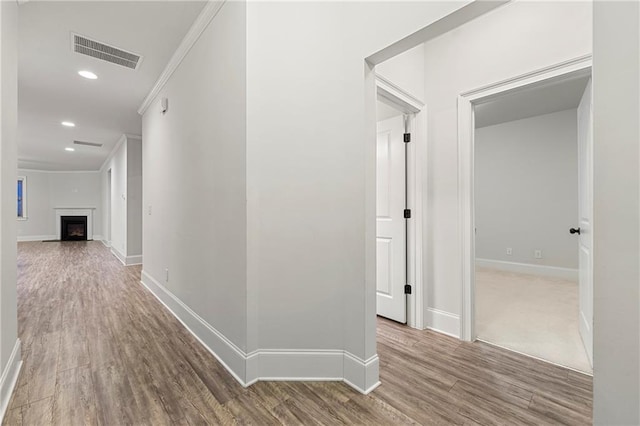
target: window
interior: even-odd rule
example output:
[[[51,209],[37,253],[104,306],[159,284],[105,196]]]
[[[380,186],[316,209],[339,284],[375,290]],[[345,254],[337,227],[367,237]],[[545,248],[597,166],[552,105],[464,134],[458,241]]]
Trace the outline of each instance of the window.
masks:
[[[20,220],[27,220],[26,207],[26,177],[22,177],[18,177],[17,182],[17,218]]]

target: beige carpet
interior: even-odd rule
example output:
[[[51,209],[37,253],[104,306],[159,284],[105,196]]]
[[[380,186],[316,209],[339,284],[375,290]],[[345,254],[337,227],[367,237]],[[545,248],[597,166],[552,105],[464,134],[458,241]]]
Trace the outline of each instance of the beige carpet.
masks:
[[[561,279],[507,272],[483,268],[476,268],[476,334],[479,339],[513,350],[591,374],[592,370],[579,334],[578,321],[578,282]]]

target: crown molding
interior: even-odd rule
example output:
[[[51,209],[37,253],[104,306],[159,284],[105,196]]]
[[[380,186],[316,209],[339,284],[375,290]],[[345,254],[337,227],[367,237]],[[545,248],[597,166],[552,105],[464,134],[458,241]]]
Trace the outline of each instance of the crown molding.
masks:
[[[114,156],[117,151],[121,146],[127,139],[127,134],[122,134],[124,135],[121,135],[114,147],[104,161],[99,170],[101,172],[103,172],[108,164]]]
[[[18,172],[22,171],[25,172],[49,173],[52,174],[71,174],[75,173],[77,174],[84,173],[82,174],[91,173],[100,173],[100,170],[54,170],[38,169],[22,168],[18,167]]]
[[[226,0],[213,1],[209,0],[202,10],[176,50],[162,73],[142,103],[138,110],[139,115],[143,115],[174,73],[204,31],[220,10]]]

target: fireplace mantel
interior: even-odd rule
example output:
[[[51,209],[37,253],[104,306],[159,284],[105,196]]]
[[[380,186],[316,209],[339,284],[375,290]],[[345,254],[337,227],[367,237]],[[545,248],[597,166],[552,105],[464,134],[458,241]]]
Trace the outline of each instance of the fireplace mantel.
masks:
[[[56,238],[61,240],[61,216],[87,216],[87,239],[92,241],[93,237],[93,212],[97,207],[54,207],[55,214],[56,234]]]

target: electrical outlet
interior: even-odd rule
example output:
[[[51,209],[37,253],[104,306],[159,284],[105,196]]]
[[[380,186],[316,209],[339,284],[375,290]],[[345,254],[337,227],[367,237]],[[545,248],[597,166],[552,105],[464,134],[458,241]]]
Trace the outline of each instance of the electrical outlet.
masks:
[[[150,205],[148,205],[148,215],[151,215],[152,213],[152,206]]]
[[[535,250],[534,253],[534,257],[537,259],[542,259],[542,251],[540,250]]]
[[[511,249],[513,248],[508,247],[510,248],[506,248],[506,254],[508,255],[512,255],[513,250]]]
[[[167,267],[165,270],[165,281],[168,282],[169,280],[169,270]]]

